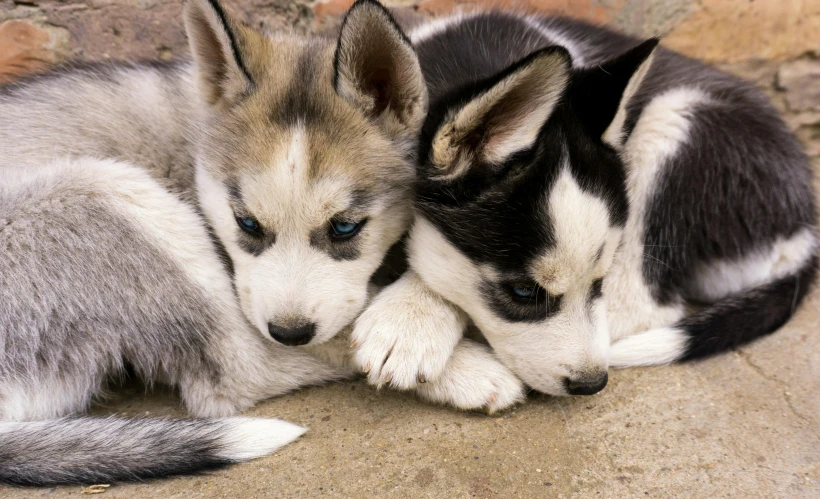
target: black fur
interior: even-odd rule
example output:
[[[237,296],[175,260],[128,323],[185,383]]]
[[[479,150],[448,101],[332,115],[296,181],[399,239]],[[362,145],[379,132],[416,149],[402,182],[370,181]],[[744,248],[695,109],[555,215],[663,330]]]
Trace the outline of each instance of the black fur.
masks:
[[[587,133],[594,138],[602,136],[616,114],[620,100],[636,68],[649,57],[658,44],[658,39],[650,39],[625,53],[603,63],[577,71],[574,76],[570,96],[573,108],[581,118],[581,122],[585,125]]]
[[[644,279],[651,284],[654,298],[664,304],[688,298],[685,284],[692,276],[698,263],[722,259],[735,259],[748,254],[750,249],[757,248],[780,237],[787,238],[799,230],[814,225],[816,217],[810,170],[797,140],[772,108],[754,91],[745,85],[732,91],[731,108],[709,106],[696,110],[689,141],[666,167],[658,183],[658,189],[647,209],[645,244]]]
[[[380,267],[374,273],[371,277],[370,282],[379,287],[386,287],[399,279],[408,268],[406,245],[407,235],[405,234],[402,238],[389,249]]]
[[[598,299],[602,297],[603,293],[602,294],[603,278],[600,278],[593,281],[588,300],[591,303]]]
[[[628,211],[625,190],[625,171],[615,151],[587,132],[589,128],[568,100],[561,103],[543,127],[534,148],[515,155],[501,167],[482,165],[473,168],[465,175],[449,182],[432,180],[438,170],[429,161],[432,142],[445,117],[532,59],[531,50],[544,49],[550,43],[515,17],[502,14],[488,14],[467,20],[455,27],[418,44],[416,48],[430,91],[430,110],[422,131],[419,152],[421,160],[417,207],[452,243],[473,260],[496,266],[501,272],[524,274],[532,258],[542,254],[554,244],[551,221],[545,216],[544,200],[557,178],[566,159],[581,187],[603,198],[610,208],[612,225],[624,225]],[[512,45],[510,40],[516,40],[520,45]]]
[[[690,334],[686,352],[681,360],[686,361],[710,356],[742,345],[776,330],[787,322],[808,293],[816,277],[818,264],[816,255],[795,275],[788,276],[760,287],[751,289],[720,301],[688,317],[675,326]]]

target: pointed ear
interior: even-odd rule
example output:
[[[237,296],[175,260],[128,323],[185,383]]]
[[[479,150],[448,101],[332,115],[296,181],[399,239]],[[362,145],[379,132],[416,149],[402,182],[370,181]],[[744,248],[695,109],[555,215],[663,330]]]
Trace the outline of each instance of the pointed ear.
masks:
[[[495,83],[446,119],[434,136],[431,152],[432,162],[441,171],[440,180],[452,179],[463,174],[475,164],[483,164],[491,167],[500,165],[514,154],[532,148],[542,127],[551,115],[564,94],[569,83],[571,71],[571,59],[569,53],[561,47],[551,47],[537,51],[496,76]]]
[[[196,66],[199,88],[203,97],[208,104],[215,106],[225,105],[234,102],[246,94],[253,84],[253,78],[244,56],[252,42],[249,37],[252,33],[228,16],[216,0],[187,0],[184,9],[184,20],[191,50]]]
[[[573,106],[590,133],[602,139],[617,149],[622,147],[627,108],[650,69],[654,53],[659,41],[653,37],[625,53],[600,65],[580,70],[573,76],[572,95]]]
[[[415,135],[420,128],[427,110],[427,90],[418,59],[410,41],[387,10],[375,0],[358,0],[348,12],[343,22],[334,59],[334,88],[339,95],[378,122],[391,137]]]

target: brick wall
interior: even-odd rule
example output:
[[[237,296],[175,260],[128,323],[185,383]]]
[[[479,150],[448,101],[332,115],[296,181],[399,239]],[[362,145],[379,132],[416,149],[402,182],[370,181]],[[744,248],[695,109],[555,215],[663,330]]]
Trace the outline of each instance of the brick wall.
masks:
[[[492,5],[533,12],[561,13],[611,25],[638,36],[663,35],[665,46],[713,63],[758,83],[773,99],[814,155],[820,155],[820,0],[388,0],[387,4],[408,6],[430,15],[442,15],[456,10]],[[0,83],[69,59],[102,60],[111,58],[168,59],[185,54],[187,49],[181,21],[182,0],[0,0]],[[229,10],[249,24],[272,29],[287,27],[302,31],[321,25],[348,8],[353,0],[223,0]]]

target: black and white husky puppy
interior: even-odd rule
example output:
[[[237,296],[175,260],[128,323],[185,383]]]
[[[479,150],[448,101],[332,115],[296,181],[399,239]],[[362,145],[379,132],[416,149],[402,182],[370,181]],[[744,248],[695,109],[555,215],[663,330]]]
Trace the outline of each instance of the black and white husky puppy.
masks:
[[[571,19],[534,17],[495,12],[445,18],[417,27],[411,33],[429,89],[430,111],[422,131],[416,215],[409,242],[410,273],[380,294],[359,319],[354,333],[359,364],[371,366],[369,381],[407,389],[437,377],[457,349],[469,320],[475,323],[501,360],[532,388],[553,395],[596,393],[607,384],[607,368],[660,364],[699,358],[729,349],[775,331],[790,318],[805,295],[816,274],[815,201],[808,164],[799,143],[764,97],[747,83],[668,50]]]

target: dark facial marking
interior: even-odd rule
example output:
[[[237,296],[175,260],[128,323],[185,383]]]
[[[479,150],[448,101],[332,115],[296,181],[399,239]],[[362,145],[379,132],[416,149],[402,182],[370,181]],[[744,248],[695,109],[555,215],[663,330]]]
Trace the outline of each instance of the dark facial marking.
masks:
[[[592,304],[591,303],[598,299],[602,297],[602,290],[603,278],[600,278],[593,281],[588,299],[588,303]]]
[[[322,100],[317,98],[316,82],[320,80],[320,63],[317,50],[306,50],[299,58],[295,68],[292,68],[292,82],[281,100],[272,107],[270,116],[271,122],[287,128],[299,125],[309,129],[321,123],[326,123],[333,119],[326,107],[322,105]]]
[[[610,223],[623,226],[627,213],[625,170],[618,154],[599,137],[591,136],[571,102],[563,100],[543,125],[534,148],[513,155],[502,165],[472,164],[467,172],[458,178],[445,182],[435,179],[440,171],[431,160],[433,139],[448,117],[482,92],[496,84],[505,74],[504,66],[524,57],[540,44],[550,43],[524,26],[521,21],[508,16],[488,14],[424,41],[418,49],[423,71],[430,88],[430,108],[422,130],[417,154],[420,161],[417,191],[417,209],[455,246],[470,259],[479,263],[491,263],[508,272],[519,272],[527,267],[527,262],[548,250],[554,243],[551,222],[544,216],[543,201],[567,162],[574,179],[585,192],[603,198],[609,209]],[[529,42],[511,46],[509,38],[522,39],[525,31]],[[465,227],[480,227],[480,230],[465,230]],[[442,54],[443,46],[449,49]]]
[[[356,234],[351,237],[342,239],[335,237],[332,227],[329,224],[313,230],[310,235],[310,245],[328,254],[332,258],[337,261],[348,260],[354,260],[360,257],[361,253],[360,248],[360,228]],[[365,224],[363,220],[362,226]]]
[[[593,264],[597,264],[600,260],[602,256],[605,247],[605,243],[603,243],[600,247],[596,253]]]
[[[275,244],[276,238],[275,234],[272,230],[263,232],[258,235],[251,234],[237,227],[237,243],[243,250],[255,256],[261,255],[266,249]]]
[[[350,204],[345,212],[336,214],[328,223],[312,231],[310,237],[310,242],[312,246],[327,253],[335,260],[355,260],[361,256],[359,245],[361,234],[368,220],[364,215],[373,202],[373,193],[358,189],[353,192]],[[357,225],[355,230],[346,234],[334,229],[334,222],[355,222]]]
[[[562,295],[551,295],[541,287],[537,287],[534,296],[528,299],[516,295],[512,288],[520,285],[516,283],[506,283],[498,284],[485,281],[482,285],[481,292],[485,300],[497,316],[508,322],[541,322],[554,315],[560,310]]]
[[[258,256],[276,242],[276,235],[272,228],[267,228],[261,225],[249,212],[244,206],[239,185],[234,180],[229,180],[225,182],[228,191],[232,206],[233,204],[234,215],[237,225],[237,244],[245,251],[256,256]],[[256,226],[252,227],[242,222],[245,219],[251,219],[256,222]]]
[[[367,220],[366,218],[358,221],[351,220],[344,218],[335,218],[330,221],[329,232],[328,233],[331,240],[336,243],[349,240],[357,236],[360,231],[366,224]]]
[[[224,185],[228,191],[229,197],[233,202],[238,203],[242,203],[242,198],[241,189],[236,179],[231,178],[224,181]]]

